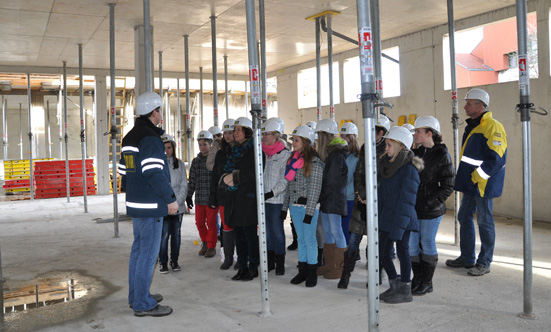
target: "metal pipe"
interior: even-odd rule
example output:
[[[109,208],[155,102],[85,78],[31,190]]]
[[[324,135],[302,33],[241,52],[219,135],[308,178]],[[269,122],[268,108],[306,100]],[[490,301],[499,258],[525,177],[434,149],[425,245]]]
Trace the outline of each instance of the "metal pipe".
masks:
[[[184,34],[185,50],[185,71],[186,93],[186,123],[187,131],[186,129],[187,139],[187,150],[188,164],[191,165],[191,146],[192,148],[191,141],[192,136],[191,121],[190,98],[189,72],[189,47],[188,42],[189,36]]]
[[[83,85],[83,73],[82,44],[80,43],[78,44],[79,54],[79,80],[80,100],[80,131],[81,145],[82,161],[83,183],[83,193],[84,209],[84,213],[88,213],[87,196],[87,183],[86,178],[87,174],[86,163],[86,148],[85,115],[84,108]]]
[[[455,169],[457,169],[459,165],[460,146],[459,135],[459,127],[458,104],[457,88],[455,50],[455,41],[454,18],[453,0],[447,0],[448,12],[448,23],[449,37],[450,57],[451,87],[452,111],[452,119],[454,147],[454,159]],[[460,193],[457,191],[454,192],[454,243],[457,247],[459,244],[459,232],[458,211],[460,204]]]
[[[143,0],[144,25],[144,33],[145,67],[146,91],[150,92],[154,91],[152,79],[153,75],[152,70],[151,43],[150,11],[149,0]]]
[[[202,130],[204,129],[203,125],[204,127],[203,104],[203,67],[198,68],[200,69],[200,129]]]
[[[40,307],[39,306],[39,288],[38,284],[35,284],[35,294],[36,308]]]
[[[181,117],[180,96],[180,79],[178,78],[176,82],[176,87],[177,93],[176,98],[177,96],[177,123],[178,127],[177,134],[177,142],[178,156],[183,159],[183,154],[181,140],[181,125],[182,125],[181,121]]]
[[[3,146],[4,160],[8,160],[8,143],[7,124],[7,112],[5,104],[5,99],[3,95],[2,96],[2,107],[3,127]]]
[[[357,0],[357,21],[360,41],[359,50],[362,95],[361,99],[364,122],[365,154],[366,207],[367,225],[368,253],[368,331],[379,331],[379,263],[377,205],[377,180],[375,136],[375,129],[376,117],[375,104],[377,97],[374,79],[373,55],[371,35],[372,29],[370,4],[368,0]]]
[[[524,277],[523,293],[524,301],[523,312],[520,317],[528,319],[536,319],[533,313],[532,292],[533,287],[532,276],[532,188],[531,153],[531,116],[530,112],[533,105],[530,101],[530,75],[529,58],[527,54],[527,7],[526,0],[516,0],[517,20],[518,56],[519,79],[520,101],[519,107],[521,115],[522,129],[523,141],[522,139],[523,151],[523,185],[524,219],[523,237],[524,245],[524,269],[523,273]]]
[[[381,45],[380,30],[377,28],[380,26],[379,17],[379,0],[370,0],[371,9],[370,13],[370,17],[372,21],[372,43],[374,70],[375,88],[376,94],[380,97],[378,98],[383,98],[382,66],[381,51]],[[384,107],[382,106],[376,107],[377,114],[384,114]]]
[[[28,126],[29,130],[28,134],[29,138],[29,159],[30,181],[30,199],[34,201],[34,191],[33,158],[33,138],[32,127],[31,104],[31,87],[30,74],[27,74],[27,86],[28,108]]]
[[[247,81],[245,81],[245,114],[246,114],[248,107],[249,102],[248,104],[249,97]]]
[[[67,86],[66,63],[68,61],[63,61],[63,83],[64,101],[63,105],[64,109],[64,136],[65,156],[66,184],[66,188],[67,202],[70,202],[70,193],[69,172],[69,159],[68,154],[69,156],[68,141],[68,123],[67,100]],[[29,103],[29,109],[30,107],[30,101]]]
[[[162,81],[163,77],[162,76],[162,51],[159,51],[159,95],[164,104],[164,102],[163,86]],[[169,127],[169,116],[167,116],[166,111],[166,107],[163,107],[164,112],[165,110],[165,115],[161,121],[161,127],[166,128],[168,131]]]
[[[315,20],[316,24],[315,30],[316,38],[316,73],[317,95],[317,121],[319,122],[322,118],[321,114],[322,110],[321,99],[321,38],[320,23],[320,19],[318,16]]]
[[[267,119],[267,78],[266,51],[266,47],[265,16],[265,11],[264,0],[259,0],[259,6],[260,42],[260,65],[261,81],[262,103],[262,117]]]
[[[59,152],[60,156],[59,159],[62,160],[63,158],[63,125],[62,116],[63,102],[62,104],[64,86],[62,90],[61,85],[60,86],[57,105],[57,117],[59,125]],[[60,81],[62,81],[64,77],[60,77]]]
[[[330,119],[335,120],[334,108],[333,85],[333,56],[332,39],[332,35],[331,30],[332,32],[331,14],[327,14],[327,33],[328,55],[329,87],[330,111]]]
[[[212,15],[211,17],[211,27],[212,49],[212,62],[213,74],[212,72],[213,78],[213,112],[214,126],[218,126],[218,99],[217,76],[217,60],[216,55],[217,57],[216,33],[216,16]]]
[[[47,151],[48,153],[47,158],[52,158],[51,145],[51,138],[50,117],[50,110],[49,101],[47,101],[46,114],[46,123],[47,129],[46,127],[47,133],[46,131],[47,137]],[[21,155],[23,154],[22,141],[22,136],[20,136],[21,150]],[[21,113],[21,103],[20,105],[20,115]]]
[[[118,176],[117,169],[117,134],[116,120],[116,101],[115,94],[116,96],[115,69],[115,13],[114,11],[115,3],[109,3],[110,17],[110,106],[111,126],[110,130],[112,161],[111,159],[112,167],[112,174],[113,202],[114,224],[114,237],[118,239],[119,235],[118,196],[118,185],[117,180]]]
[[[0,332],[4,331],[4,313],[3,286],[2,264],[1,253],[1,245],[0,247]]]
[[[259,229],[259,246],[260,268],[261,294],[262,310],[258,313],[262,317],[271,316],[269,300],[269,290],[267,265],[266,230],[264,192],[262,161],[261,132],[261,114],[262,116],[258,55],[256,45],[256,30],[255,9],[254,0],[246,0],[247,39],[248,47],[249,72],[251,84],[251,113],[253,122],[255,163],[257,210],[257,214]]]
[[[19,139],[20,149],[20,158],[22,161],[23,157],[23,135],[22,116],[22,104],[20,103],[19,113],[20,119],[20,135]],[[48,109],[49,107],[49,101],[48,103]],[[48,119],[48,125],[49,123],[49,117]],[[7,110],[7,105],[6,108]],[[48,133],[49,135],[49,132]],[[48,145],[49,147],[49,144]],[[49,156],[48,157],[49,159]]]
[[[224,55],[224,66],[225,94],[226,117],[227,120],[229,117],[229,96],[228,77],[228,72],[227,55]]]

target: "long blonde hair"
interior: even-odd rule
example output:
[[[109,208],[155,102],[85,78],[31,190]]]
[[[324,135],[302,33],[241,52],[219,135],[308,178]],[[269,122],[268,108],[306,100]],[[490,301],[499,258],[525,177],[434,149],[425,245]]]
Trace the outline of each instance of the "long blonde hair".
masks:
[[[327,148],[332,140],[335,136],[334,134],[331,134],[324,131],[320,131],[319,133],[318,131],[318,146],[317,148],[319,157],[324,162],[328,155]]]

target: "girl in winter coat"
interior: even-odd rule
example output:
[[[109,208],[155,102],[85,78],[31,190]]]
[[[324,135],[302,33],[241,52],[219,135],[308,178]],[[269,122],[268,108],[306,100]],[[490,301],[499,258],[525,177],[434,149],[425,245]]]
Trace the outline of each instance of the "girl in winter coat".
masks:
[[[347,201],[346,188],[348,173],[348,168],[346,162],[346,156],[349,152],[347,142],[337,136],[338,132],[338,127],[334,120],[328,119],[324,119],[319,122],[316,129],[318,135],[319,151],[320,157],[325,164],[323,176],[322,190],[320,196],[320,208],[325,242],[324,249],[325,265],[318,270],[318,275],[322,275],[327,279],[340,279],[342,272],[342,266],[347,245],[342,226],[342,217],[348,215],[347,208]]]
[[[283,130],[283,125],[280,119],[272,118],[265,122],[262,128],[262,148],[266,158],[264,169],[265,212],[266,218],[267,251],[268,257],[268,271],[275,270],[276,275],[284,275],[285,271],[285,236],[283,224],[283,220],[279,219],[283,201],[287,187],[287,181],[284,176],[286,164],[291,154],[281,137]]]
[[[321,190],[324,165],[313,148],[315,134],[312,129],[306,126],[298,126],[293,132],[293,151],[285,169],[285,179],[289,182],[283,203],[280,218],[285,221],[289,209],[297,234],[299,267],[299,273],[291,280],[291,284],[299,284],[306,281],[306,287],[315,287],[317,283],[317,262],[318,256],[316,234],[319,209],[318,201]]]
[[[174,138],[167,134],[165,134],[161,137],[165,145],[165,151],[167,155],[168,166],[170,174],[170,182],[176,196],[180,211],[175,215],[168,215],[163,218],[163,224],[160,251],[159,255],[160,273],[168,273],[168,246],[170,237],[170,267],[175,271],[182,270],[178,263],[181,240],[181,225],[184,206],[187,195],[187,178],[186,169],[184,163],[176,157],[176,146]]]
[[[416,156],[424,160],[424,168],[420,175],[420,183],[415,206],[419,223],[419,232],[411,234],[409,243],[413,274],[412,287],[412,295],[423,295],[433,290],[432,279],[438,260],[438,255],[435,240],[439,225],[446,211],[445,201],[453,193],[454,181],[454,170],[451,159],[446,147],[442,142],[442,137],[440,131],[440,125],[437,119],[431,116],[425,116],[417,119],[415,123],[415,130],[414,139],[419,148],[412,150]]]
[[[206,169],[206,159],[212,143],[213,137],[211,133],[205,130],[200,131],[197,138],[200,152],[192,161],[189,180],[188,193],[186,200],[189,209],[193,208],[194,205],[192,197],[195,192],[195,215],[196,225],[202,242],[202,246],[198,254],[207,258],[213,257],[216,253],[217,233],[217,221],[216,219],[217,209],[209,207],[210,187],[210,183],[212,176],[211,172]]]
[[[253,140],[252,121],[244,116],[235,120],[233,127],[234,139],[231,152],[226,161],[219,184],[224,184],[226,192],[225,221],[234,231],[239,267],[237,274],[233,276],[232,280],[250,281],[258,276],[259,254],[259,246],[257,232],[258,221],[257,216],[256,187],[255,162]]]
[[[422,160],[414,155],[409,149],[413,140],[411,132],[403,127],[392,127],[386,136],[386,154],[379,160],[378,169],[379,184],[378,189],[379,237],[379,253],[382,264],[389,278],[390,288],[380,295],[380,299],[388,303],[412,302],[410,274],[411,264],[408,247],[410,232],[418,230],[418,222],[415,208],[416,196],[420,181],[419,172],[422,168]],[[396,242],[396,249],[400,264],[401,274],[399,278],[392,260],[392,249]]]
[[[234,233],[232,228],[227,225],[224,214],[225,208],[226,197],[225,189],[218,186],[220,176],[224,173],[223,169],[227,160],[227,159],[231,152],[231,144],[234,140],[232,124],[236,121],[233,119],[227,119],[223,124],[223,136],[218,142],[215,155],[213,158],[211,186],[209,202],[209,206],[212,208],[218,209],[222,223],[222,244],[224,255],[224,261],[219,269],[226,270],[232,266],[235,247],[234,240]],[[211,153],[215,148],[214,143],[207,159],[207,170],[209,167],[209,158],[211,157]]]
[[[342,217],[342,229],[346,240],[346,244],[348,245],[350,236],[349,231],[349,225],[352,211],[354,204],[355,193],[354,186],[354,172],[359,159],[360,146],[357,139],[358,133],[358,129],[356,125],[351,122],[346,122],[341,127],[339,131],[340,133],[340,137],[347,142],[349,149],[349,153],[346,157],[345,161],[348,168],[347,181],[346,185],[347,207],[348,214]]]

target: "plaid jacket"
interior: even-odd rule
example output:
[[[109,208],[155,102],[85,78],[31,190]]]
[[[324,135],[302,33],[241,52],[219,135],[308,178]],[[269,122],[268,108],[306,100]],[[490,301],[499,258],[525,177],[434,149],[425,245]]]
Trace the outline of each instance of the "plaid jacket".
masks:
[[[187,196],[190,197],[195,193],[195,205],[209,205],[210,186],[210,182],[212,177],[212,172],[207,170],[206,165],[207,157],[199,153],[196,158],[193,159],[190,169],[188,191]]]
[[[324,164],[317,156],[312,159],[312,167],[310,175],[308,178],[304,177],[302,168],[297,171],[295,177],[292,181],[288,181],[288,185],[283,204],[282,211],[287,211],[290,204],[296,204],[298,199],[301,197],[306,197],[307,201],[306,208],[306,215],[313,216],[318,202],[321,191],[323,174]]]
[[[274,195],[275,196],[265,201],[266,203],[277,204],[282,204],[288,183],[284,176],[286,164],[291,154],[290,150],[284,149],[272,156],[266,156],[266,159],[264,171],[264,191],[267,192],[273,191]]]

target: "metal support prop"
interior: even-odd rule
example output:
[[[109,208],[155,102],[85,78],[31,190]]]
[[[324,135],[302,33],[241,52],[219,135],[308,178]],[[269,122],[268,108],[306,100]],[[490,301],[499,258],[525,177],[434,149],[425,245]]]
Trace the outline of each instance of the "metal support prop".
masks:
[[[35,303],[37,309],[39,306],[39,288],[38,284],[35,284]]]
[[[178,125],[177,134],[177,142],[178,156],[183,159],[183,154],[181,140],[181,132],[182,134],[181,127],[182,123],[181,122],[181,116],[180,95],[180,78],[178,78],[176,82],[176,88],[177,92],[176,96],[177,102],[177,127]]]
[[[245,107],[245,112],[247,111],[248,107],[249,94],[248,89],[247,83],[249,82],[245,81],[245,97],[244,101]]]
[[[4,332],[4,310],[3,291],[3,282],[2,267],[1,250],[1,246],[0,249],[0,332]]]
[[[524,230],[523,234],[524,244],[524,310],[519,316],[528,319],[536,319],[533,313],[532,292],[533,285],[532,280],[532,185],[531,162],[531,128],[530,124],[531,118],[531,109],[534,105],[530,103],[530,90],[529,59],[527,55],[527,7],[526,0],[516,0],[517,20],[518,60],[519,76],[520,104],[517,106],[521,114],[522,129],[523,165],[523,188],[524,210]]]
[[[213,78],[213,114],[214,126],[218,126],[218,99],[217,76],[217,60],[216,55],[217,57],[216,34],[216,16],[212,15],[211,17],[211,27],[212,49],[212,66],[213,74],[212,72]]]
[[[191,120],[190,100],[189,65],[189,49],[188,42],[189,36],[185,34],[184,38],[185,46],[185,71],[186,93],[186,123],[187,131],[186,129],[187,139],[187,157],[188,163],[190,166],[192,161],[191,156],[192,156],[191,151],[191,146],[192,148],[191,141],[192,137]]]
[[[373,56],[374,69],[375,89],[376,93],[379,97],[383,97],[382,67],[381,48],[381,41],[379,29],[373,28],[372,34]],[[379,16],[379,0],[370,0],[371,9],[370,13],[373,27],[380,27]],[[377,114],[384,114],[384,108],[381,104],[381,106],[375,108]]]
[[[265,11],[264,0],[259,0],[259,8],[260,46],[260,64],[261,82],[262,104],[262,117],[267,120],[267,76],[266,53],[266,48],[265,17]]]
[[[162,83],[163,78],[162,73],[163,69],[162,68],[162,51],[159,51],[159,95],[164,104],[163,85],[163,81]],[[168,125],[169,117],[166,113],[166,107],[163,107],[164,115],[163,119],[161,121],[161,127],[163,127],[167,129],[168,130],[169,129]]]
[[[262,159],[261,136],[261,115],[262,111],[261,104],[260,78],[259,76],[258,55],[256,45],[256,25],[254,0],[246,0],[247,40],[248,44],[249,76],[251,84],[251,112],[253,123],[253,130],[255,161],[256,185],[257,213],[259,228],[259,245],[260,267],[261,295],[262,310],[258,313],[262,317],[266,317],[271,316],[269,301],[269,289],[267,263],[266,233],[265,209]]]
[[[453,129],[454,151],[454,162],[455,168],[457,171],[459,164],[460,147],[459,134],[458,98],[457,93],[456,65],[455,52],[455,41],[454,18],[453,0],[447,0],[448,14],[449,45],[450,49],[450,62],[451,80],[452,118],[451,118]],[[457,247],[459,244],[459,232],[458,211],[460,204],[460,193],[457,191],[454,192],[454,243]]]
[[[375,103],[378,97],[376,93],[373,68],[373,62],[371,12],[369,0],[356,0],[357,19],[360,44],[359,50],[361,81],[361,92],[362,112],[364,121],[365,156],[366,206],[368,251],[368,331],[379,331],[379,271],[378,226],[377,195],[375,129],[376,118]],[[373,26],[373,30],[378,30],[378,26]]]
[[[144,27],[144,34],[145,66],[146,92],[152,92],[154,91],[152,79],[153,75],[152,70],[151,47],[151,41],[150,12],[150,5],[149,0],[143,0]]]
[[[34,201],[34,177],[33,172],[34,174],[33,167],[33,137],[32,128],[31,95],[31,85],[30,74],[27,74],[27,86],[28,108],[28,126],[29,130],[28,134],[29,138],[29,159],[30,181],[30,199]]]
[[[3,127],[3,146],[4,160],[8,160],[8,143],[7,124],[7,110],[5,106],[5,99],[3,95],[2,97],[2,107]]]
[[[110,17],[110,93],[110,107],[111,125],[110,132],[112,160],[111,159],[112,167],[112,174],[113,202],[114,224],[114,237],[118,239],[119,235],[118,196],[118,188],[117,179],[118,175],[117,168],[117,136],[118,134],[116,124],[116,102],[115,63],[115,13],[114,11],[115,3],[109,3]]]
[[[333,60],[332,37],[332,14],[326,14],[327,24],[327,32],[328,54],[329,87],[330,109],[330,119],[335,120],[334,108],[333,85]]]
[[[23,157],[23,134],[22,115],[22,104],[20,103],[19,111],[20,123],[20,135],[19,139],[20,147],[20,158],[22,161]],[[48,109],[49,107],[49,101],[48,103]],[[48,125],[49,123],[49,118],[48,120]],[[7,107],[6,108],[7,110]],[[49,156],[48,157],[49,159]]]
[[[316,68],[317,100],[317,121],[319,122],[322,118],[321,114],[322,110],[321,101],[321,39],[320,22],[320,18],[316,17],[315,21],[316,27],[315,26],[316,42]]]
[[[224,55],[224,70],[225,90],[225,99],[226,115],[226,119],[230,118],[229,117],[229,95],[228,76],[228,72],[227,55]]]
[[[63,92],[64,100],[63,104],[64,110],[63,114],[64,118],[63,122],[64,128],[64,135],[65,157],[66,179],[66,188],[67,202],[70,202],[70,194],[69,171],[69,164],[68,133],[68,123],[67,100],[67,86],[66,63],[68,61],[63,61]],[[29,102],[29,110],[30,108],[30,100]]]
[[[60,86],[57,105],[57,117],[59,125],[59,159],[62,160],[63,158],[63,124],[62,117],[63,101],[63,96],[64,86],[62,89]],[[60,81],[62,81],[64,77],[60,77]]]
[[[47,158],[52,158],[51,145],[51,138],[50,117],[50,110],[49,101],[47,101],[46,114],[46,132],[47,138],[46,136],[47,142],[47,154],[48,152]],[[22,140],[22,136],[20,136],[21,152],[21,156],[23,155]],[[21,113],[21,103],[20,105],[20,115]]]
[[[84,213],[88,213],[87,196],[87,184],[86,177],[87,173],[86,166],[86,148],[85,115],[84,108],[83,85],[83,69],[82,48],[82,44],[80,43],[78,44],[79,54],[79,80],[80,100],[80,135],[81,143],[82,161],[83,183],[83,193],[84,209]]]
[[[203,118],[204,120],[203,113],[203,71],[203,67],[200,67],[200,93],[199,91],[200,97],[199,95],[200,103],[200,130],[203,130],[204,123]]]

